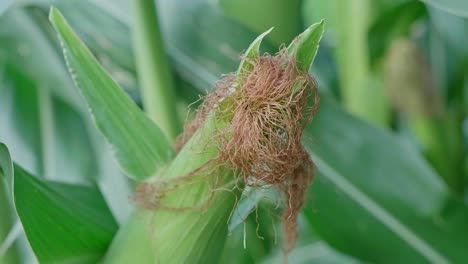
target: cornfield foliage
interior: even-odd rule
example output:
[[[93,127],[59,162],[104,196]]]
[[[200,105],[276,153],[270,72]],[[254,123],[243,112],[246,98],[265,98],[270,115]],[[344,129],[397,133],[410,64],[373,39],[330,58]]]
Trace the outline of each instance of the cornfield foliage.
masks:
[[[271,188],[231,187],[236,172],[215,168],[205,177],[216,183],[210,173],[221,175],[223,191],[216,192],[203,210],[168,210],[140,208],[135,192],[143,182],[175,179],[197,171],[219,154],[215,132],[229,124],[211,114],[180,152],[173,148],[176,137],[194,116],[194,110],[201,102],[199,95],[209,92],[226,73],[250,71],[250,60],[267,52],[274,55],[282,46],[301,69],[309,72],[316,79],[320,95],[320,110],[303,132],[302,144],[317,168],[298,221],[299,235],[295,248],[287,255],[288,263],[465,263],[468,256],[468,22],[468,2],[461,0],[275,0],[219,0],[133,0],[5,0],[0,5],[0,263],[283,263],[284,257],[279,202],[282,196]],[[203,181],[178,186],[162,198],[166,205],[194,208],[205,202],[210,194]]]

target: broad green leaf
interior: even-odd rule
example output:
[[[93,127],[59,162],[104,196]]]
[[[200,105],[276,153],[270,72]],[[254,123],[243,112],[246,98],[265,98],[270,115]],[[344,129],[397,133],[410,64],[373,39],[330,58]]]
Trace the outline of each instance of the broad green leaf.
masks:
[[[459,16],[468,17],[468,2],[464,0],[420,0],[427,4],[455,15]]]
[[[34,177],[19,167],[15,166],[13,189],[14,194],[15,206],[28,240],[36,256],[41,263],[85,263],[96,262],[101,258],[117,229],[117,225],[104,200],[98,189],[94,187],[79,186],[40,180]]]
[[[70,72],[76,84],[87,103],[98,127],[112,145],[120,165],[128,175],[136,180],[143,180],[155,174],[158,167],[166,163],[173,153],[169,145],[161,131],[118,86],[99,64],[86,47],[70,28],[61,14],[55,8],[51,8],[49,17],[60,38],[65,56]]]
[[[6,146],[0,143],[0,175],[2,183],[7,182],[8,188],[7,192],[13,199],[17,213],[20,219],[28,240],[39,262],[52,263],[95,261],[101,257],[117,229],[117,225],[98,189],[94,187],[71,185],[56,182],[44,181],[32,176],[17,165],[13,165],[9,152]]]
[[[319,47],[319,43],[323,35],[324,31],[324,19],[318,23],[313,24],[306,29],[305,31],[295,38],[295,40],[289,45],[288,50],[288,54],[296,59],[297,64],[301,70],[308,72],[313,62],[316,55]]]
[[[465,224],[468,220],[468,208],[461,202],[454,199],[438,176],[416,152],[387,131],[373,127],[346,114],[330,101],[323,100],[320,112],[306,131],[305,144],[319,171],[311,190],[314,198],[305,211],[312,226],[324,239],[336,248],[367,261],[388,263],[407,262],[457,263],[463,262],[466,257],[466,252],[462,246],[468,243],[468,228]],[[336,216],[347,221],[330,221]],[[388,247],[392,247],[392,253],[388,252]],[[311,138],[317,139],[312,143]]]

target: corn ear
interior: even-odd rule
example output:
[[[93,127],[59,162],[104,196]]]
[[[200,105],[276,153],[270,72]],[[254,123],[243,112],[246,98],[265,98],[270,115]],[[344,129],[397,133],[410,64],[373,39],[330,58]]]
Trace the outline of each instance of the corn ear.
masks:
[[[238,190],[229,191],[235,185],[233,173],[224,169],[212,169],[216,175],[199,175],[200,180],[192,184],[177,189],[167,194],[161,202],[165,206],[175,208],[195,208],[209,201],[209,210],[203,212],[196,210],[177,211],[165,210],[146,211],[145,209],[137,209],[119,232],[112,244],[105,258],[104,263],[173,263],[216,263],[222,252],[227,234],[228,219],[240,194]],[[203,125],[185,145],[161,177],[162,181],[184,176],[202,167],[217,156],[217,147],[213,139],[219,130],[223,128],[228,124],[224,121],[216,118],[215,112],[208,116]],[[258,54],[260,43],[269,30],[256,39],[247,50],[246,57],[252,57]],[[216,191],[211,199],[209,197],[212,191],[206,180],[210,181],[219,180],[226,184],[225,191]],[[247,69],[249,64],[242,61],[239,71]],[[211,171],[204,167],[203,171]]]
[[[215,164],[207,166],[209,162],[215,160],[218,154],[218,146],[213,138],[224,128],[229,124],[229,120],[217,117],[215,109],[206,119],[204,123],[185,145],[165,171],[156,181],[170,181],[194,172],[200,174],[190,178],[188,185],[182,179],[175,189],[166,193],[161,199],[161,207],[152,211],[144,209],[136,209],[128,221],[124,224],[111,245],[103,263],[217,263],[221,256],[228,231],[228,221],[242,190],[235,189],[235,176],[228,170]],[[259,47],[263,38],[272,30],[270,29],[258,37],[248,48],[239,68],[238,73],[250,70],[251,65],[247,61],[259,54]],[[296,50],[303,50],[303,45],[308,45],[310,41],[302,41],[301,35],[298,40]],[[214,182],[223,187],[213,192],[211,186]],[[176,208],[194,208],[194,210],[169,210],[165,207]],[[311,51],[315,54],[318,43],[314,46],[309,46]],[[313,56],[307,56],[308,60],[308,65],[312,64]],[[315,29],[323,31],[323,24]],[[196,210],[206,204],[206,209]],[[297,52],[293,52],[291,56],[296,56]]]

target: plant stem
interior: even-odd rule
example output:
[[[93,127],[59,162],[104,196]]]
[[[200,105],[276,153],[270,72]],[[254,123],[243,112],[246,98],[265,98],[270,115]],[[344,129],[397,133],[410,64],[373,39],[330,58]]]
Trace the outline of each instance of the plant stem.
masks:
[[[383,90],[383,86],[375,82],[370,78],[371,74],[368,55],[367,36],[369,21],[370,4],[368,0],[360,0],[356,1],[346,1],[336,5],[336,15],[337,43],[336,54],[340,73],[341,85],[341,90],[345,107],[351,112],[367,120],[377,124],[384,125],[388,122],[388,108],[385,102],[385,98]]]
[[[54,129],[54,117],[52,101],[52,96],[46,87],[38,87],[38,103],[39,111],[40,131],[41,149],[42,153],[41,168],[41,174],[44,178],[48,179],[52,179],[56,176],[54,171],[55,169],[54,137],[55,132]]]
[[[156,12],[156,7],[153,0],[133,0],[133,11],[134,17],[133,32],[134,48],[139,81],[141,88],[143,105],[150,118],[157,123],[167,137],[174,140],[179,131],[179,124],[177,120],[175,97],[175,87],[167,56],[164,50],[163,44]]]

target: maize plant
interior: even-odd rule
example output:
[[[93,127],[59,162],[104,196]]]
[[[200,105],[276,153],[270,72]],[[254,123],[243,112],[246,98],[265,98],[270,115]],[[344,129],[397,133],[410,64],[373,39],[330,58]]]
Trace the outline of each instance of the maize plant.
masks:
[[[466,62],[468,57],[465,46],[468,6],[460,1],[355,1],[295,0],[260,1],[157,0],[112,1],[100,0],[30,0],[0,3],[0,263],[406,263],[465,263],[468,242],[467,167]]]

